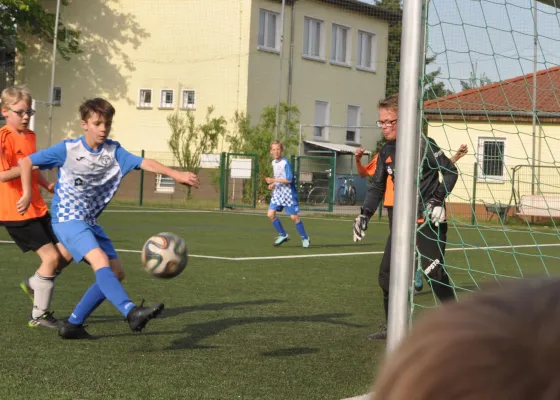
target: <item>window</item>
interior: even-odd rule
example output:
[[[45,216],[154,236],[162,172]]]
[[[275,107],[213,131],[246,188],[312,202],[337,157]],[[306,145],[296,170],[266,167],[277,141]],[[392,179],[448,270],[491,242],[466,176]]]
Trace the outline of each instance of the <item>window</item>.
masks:
[[[161,98],[160,107],[163,108],[173,108],[174,102],[174,91],[172,90],[166,89],[162,89],[161,92]]]
[[[357,66],[359,69],[363,69],[371,71],[375,71],[376,53],[377,42],[376,35],[362,31],[358,31],[358,37]]]
[[[318,138],[324,140],[328,140],[328,125],[330,125],[329,120],[329,103],[322,101],[315,101],[315,119],[313,137]]]
[[[331,61],[334,63],[346,64],[346,65],[350,64],[349,49],[350,44],[349,40],[350,36],[349,32],[349,28],[334,24],[332,26],[331,51]]]
[[[139,91],[138,106],[140,108],[151,108],[152,106],[152,89],[140,89]]]
[[[57,106],[61,106],[62,91],[61,87],[54,87],[53,90],[53,105]]]
[[[156,174],[156,188],[155,192],[158,193],[174,193],[175,191],[175,181],[171,178],[160,174]]]
[[[304,32],[303,55],[307,57],[321,60],[324,59],[323,38],[323,21],[307,17],[305,17],[304,22]]]
[[[493,180],[504,181],[506,172],[505,163],[505,139],[485,138],[479,138],[478,147],[478,161],[480,178],[486,180]]]
[[[347,110],[347,116],[346,141],[354,143],[360,143],[360,131],[359,127],[360,123],[360,115],[361,107],[357,106],[348,105]]]
[[[181,108],[184,109],[196,109],[195,98],[195,90],[189,89],[185,89],[183,90],[182,91],[182,99]]]
[[[280,42],[279,38],[280,34],[279,14],[271,11],[261,9],[259,13],[259,25],[258,44],[258,48],[264,50],[272,50],[279,53],[280,47]]]

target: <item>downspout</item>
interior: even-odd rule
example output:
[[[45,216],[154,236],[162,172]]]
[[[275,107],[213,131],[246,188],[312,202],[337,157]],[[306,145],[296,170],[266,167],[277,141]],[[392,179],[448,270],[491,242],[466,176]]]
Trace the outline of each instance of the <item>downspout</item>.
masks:
[[[292,94],[293,72],[294,48],[295,26],[295,4],[297,0],[291,0],[291,8],[290,31],[290,38],[289,61],[288,81],[287,100],[287,104],[289,108],[292,104]],[[288,111],[287,120],[290,121],[291,119],[291,113],[292,112]],[[290,132],[287,133],[290,134]]]

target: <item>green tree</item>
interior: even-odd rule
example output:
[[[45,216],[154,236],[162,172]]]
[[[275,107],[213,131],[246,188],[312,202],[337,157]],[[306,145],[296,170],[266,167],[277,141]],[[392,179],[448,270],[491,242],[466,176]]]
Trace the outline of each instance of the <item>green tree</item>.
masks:
[[[55,16],[54,12],[47,11],[43,8],[38,0],[0,0],[0,50],[11,50],[15,47],[19,51],[24,52],[28,49],[24,37],[31,36],[51,44],[54,42]],[[79,42],[80,32],[64,25],[59,17],[57,51],[64,59],[68,60],[72,55],[81,53]],[[62,0],[61,5],[66,6],[69,2],[66,0]]]
[[[424,79],[424,101],[431,100],[451,94],[452,92],[446,88],[445,84],[442,80],[437,80],[441,73],[441,68],[436,70],[425,74]]]
[[[386,88],[385,97],[391,96],[399,91],[400,57],[401,44],[402,22],[401,11],[402,9],[400,0],[380,0],[375,5],[382,9],[394,12],[394,17],[389,20],[388,50],[387,57],[387,66]]]
[[[463,91],[472,89],[484,86],[493,83],[491,79],[483,72],[480,76],[477,76],[476,67],[474,71],[470,71],[470,75],[468,80],[461,80],[460,83]]]
[[[205,122],[199,125],[196,125],[194,113],[191,109],[182,113],[176,112],[168,116],[167,120],[171,130],[171,135],[168,141],[168,145],[179,165],[182,169],[198,174],[200,167],[201,155],[214,152],[217,149],[220,137],[225,136],[227,123],[223,115],[217,118],[213,117],[214,107],[208,107]],[[191,198],[191,188],[187,187],[187,198]]]
[[[237,153],[250,153],[257,154],[258,159],[259,175],[257,181],[257,197],[258,201],[265,200],[270,193],[264,178],[272,175],[271,158],[269,150],[271,142],[275,139],[276,115],[276,106],[266,106],[263,111],[258,124],[254,125],[251,122],[251,117],[242,112],[236,112],[232,121],[234,128],[232,134],[226,136],[226,139],[230,146],[230,151]],[[289,106],[285,103],[281,103],[279,121],[279,139],[283,144],[285,149],[284,154],[288,159],[290,155],[297,153],[298,139],[297,135],[290,135],[290,132],[295,132],[299,123],[299,109],[295,106]],[[247,197],[252,193],[252,186],[249,182],[244,189]]]

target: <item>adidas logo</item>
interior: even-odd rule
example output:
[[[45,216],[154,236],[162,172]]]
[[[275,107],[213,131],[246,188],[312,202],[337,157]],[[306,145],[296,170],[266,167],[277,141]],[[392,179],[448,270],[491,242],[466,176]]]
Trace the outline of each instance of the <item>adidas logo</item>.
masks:
[[[16,155],[23,155],[23,152],[20,150],[19,149],[16,153]]]

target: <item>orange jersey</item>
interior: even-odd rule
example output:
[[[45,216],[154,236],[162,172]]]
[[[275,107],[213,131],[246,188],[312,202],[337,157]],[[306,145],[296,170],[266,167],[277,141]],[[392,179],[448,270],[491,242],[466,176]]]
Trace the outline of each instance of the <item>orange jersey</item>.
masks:
[[[32,199],[29,208],[24,215],[19,214],[16,208],[17,201],[21,198],[23,191],[20,178],[15,179],[7,182],[0,182],[0,195],[1,199],[0,208],[0,221],[5,222],[19,222],[42,217],[47,214],[48,209],[41,195],[38,180],[38,171],[34,171],[32,177]],[[5,126],[0,129],[0,170],[5,171],[17,166],[19,161],[29,155],[36,152],[36,137],[34,132],[27,130],[20,134],[16,132],[7,126]]]
[[[388,175],[386,182],[386,188],[383,202],[383,206],[388,207],[393,207],[394,203],[394,185],[392,177]],[[368,175],[372,177],[375,172],[377,165],[378,158],[378,154],[376,154],[370,163],[367,164],[364,168]]]

